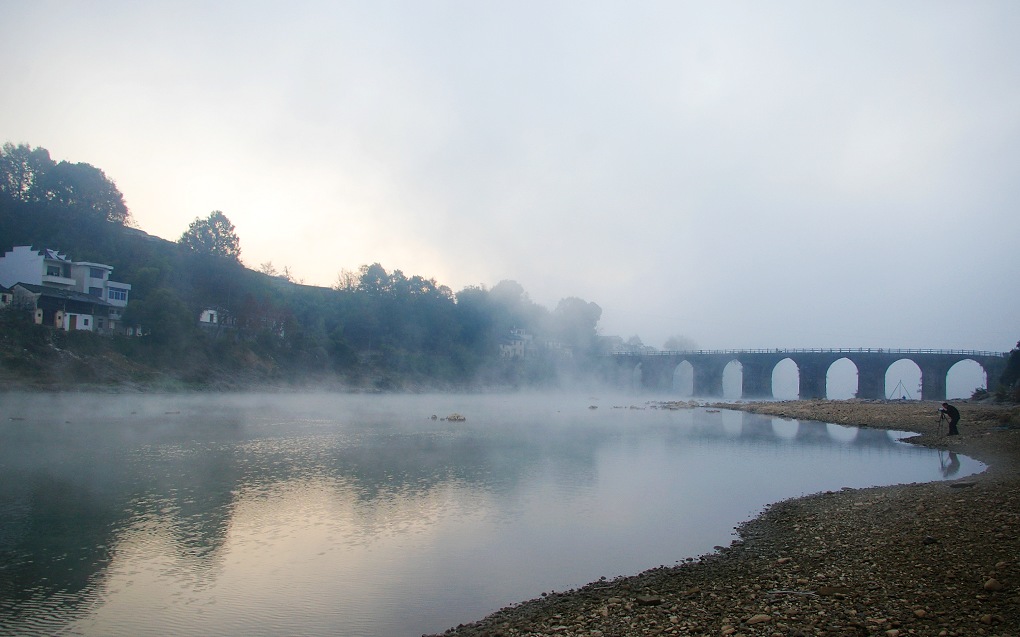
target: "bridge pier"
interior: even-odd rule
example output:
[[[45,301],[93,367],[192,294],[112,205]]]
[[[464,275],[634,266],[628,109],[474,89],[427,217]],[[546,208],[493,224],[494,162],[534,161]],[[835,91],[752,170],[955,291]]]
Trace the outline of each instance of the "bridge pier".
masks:
[[[814,399],[822,399],[826,398],[826,373],[830,364],[824,361],[812,361],[793,359],[799,370],[799,397],[801,400]]]
[[[772,385],[772,374],[776,364],[770,361],[763,363],[741,360],[742,370],[742,398],[761,398],[770,399],[774,397]]]
[[[998,360],[992,359],[982,363],[986,376],[986,387],[988,392],[993,393],[999,388],[1002,374],[1005,372],[1008,358],[1004,357]]]
[[[949,367],[932,362],[925,362],[919,365],[921,372],[921,398],[924,400],[946,400],[947,389],[946,383]]]
[[[875,362],[865,362],[860,359],[853,361],[858,370],[858,389],[855,397],[865,399],[885,399],[885,377],[888,366],[881,361]]]
[[[703,364],[694,368],[694,379],[693,388],[695,396],[714,397],[723,397],[723,373],[725,364],[721,365],[717,362],[713,364]]]

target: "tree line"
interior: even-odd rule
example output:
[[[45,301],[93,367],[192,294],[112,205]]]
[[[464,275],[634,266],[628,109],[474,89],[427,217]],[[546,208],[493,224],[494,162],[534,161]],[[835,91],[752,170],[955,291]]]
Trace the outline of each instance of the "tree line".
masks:
[[[378,262],[340,273],[334,286],[326,288],[298,284],[266,263],[260,270],[249,269],[240,261],[240,240],[226,215],[218,210],[194,221],[175,243],[151,236],[130,225],[131,216],[115,183],[95,166],[53,161],[45,149],[7,143],[0,153],[0,234],[4,251],[21,244],[58,249],[76,259],[112,264],[115,278],[133,285],[124,321],[144,327],[144,338],[117,337],[106,341],[124,357],[158,370],[172,370],[183,382],[195,385],[232,378],[242,382],[337,380],[355,387],[377,388],[553,385],[566,375],[579,376],[596,368],[605,343],[598,337],[599,305],[576,297],[563,298],[552,311],[532,301],[519,283],[504,280],[491,287],[470,286],[456,293],[432,278],[388,270]],[[525,358],[506,358],[501,349],[516,329],[531,338]],[[212,329],[198,325],[198,315],[205,308],[215,308],[226,320]],[[73,339],[88,340],[91,335],[73,335]]]

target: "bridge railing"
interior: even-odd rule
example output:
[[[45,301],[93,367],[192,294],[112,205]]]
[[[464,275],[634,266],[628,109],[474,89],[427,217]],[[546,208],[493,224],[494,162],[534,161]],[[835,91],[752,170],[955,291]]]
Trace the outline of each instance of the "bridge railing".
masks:
[[[813,353],[867,353],[890,354],[928,354],[979,357],[1007,357],[1010,353],[971,350],[929,349],[866,348],[816,348],[796,349],[776,348],[774,349],[734,349],[712,350],[670,350],[639,352],[616,352],[609,355],[620,357],[665,356],[694,355],[728,355],[751,354],[790,354]]]

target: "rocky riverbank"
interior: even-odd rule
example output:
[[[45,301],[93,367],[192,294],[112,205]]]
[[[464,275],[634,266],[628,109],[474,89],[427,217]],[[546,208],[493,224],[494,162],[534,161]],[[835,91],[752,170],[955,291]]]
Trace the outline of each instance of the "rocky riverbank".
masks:
[[[1020,407],[958,402],[962,417],[959,437],[941,437],[936,402],[802,401],[724,405],[775,416],[918,432],[910,441],[973,457],[990,465],[985,473],[954,481],[822,493],[774,504],[762,516],[739,527],[740,538],[730,546],[675,567],[656,568],[634,576],[592,583],[574,591],[552,593],[501,610],[478,622],[448,630],[446,636],[528,637],[555,636],[617,637],[647,635],[786,636],[973,636],[1020,637]]]

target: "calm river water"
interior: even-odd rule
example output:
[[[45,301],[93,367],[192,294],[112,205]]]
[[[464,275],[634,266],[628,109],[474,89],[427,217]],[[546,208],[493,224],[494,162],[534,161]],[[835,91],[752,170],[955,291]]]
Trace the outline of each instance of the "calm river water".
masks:
[[[897,434],[703,409],[672,411],[650,408],[643,398],[517,395],[336,396],[332,395],[212,396],[0,395],[0,635],[363,635],[405,637],[441,631],[524,599],[695,557],[733,540],[733,526],[756,515],[770,501],[823,490],[960,477],[984,469],[979,462],[897,442]],[[464,423],[441,420],[454,412],[465,416]]]

